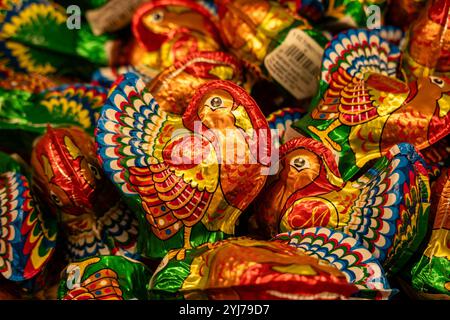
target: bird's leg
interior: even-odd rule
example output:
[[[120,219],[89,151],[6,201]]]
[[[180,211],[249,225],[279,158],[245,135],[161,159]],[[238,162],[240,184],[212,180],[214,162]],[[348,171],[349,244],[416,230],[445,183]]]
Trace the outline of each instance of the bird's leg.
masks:
[[[167,257],[168,261],[172,260],[175,256],[179,256],[178,255],[180,251],[181,250],[174,250],[176,249],[169,251],[167,255]]]
[[[179,251],[177,255],[177,260],[183,260],[185,256],[185,253],[186,249],[192,249],[192,247],[190,243],[191,227],[189,227],[185,226],[184,233],[184,247],[181,249]]]
[[[321,139],[321,141],[330,146],[335,150],[339,152],[340,150],[341,152],[341,146],[331,139],[328,135],[329,133],[341,125],[340,121],[337,119],[332,123],[324,130],[320,130],[316,128],[313,126],[308,126],[308,129],[315,134]]]

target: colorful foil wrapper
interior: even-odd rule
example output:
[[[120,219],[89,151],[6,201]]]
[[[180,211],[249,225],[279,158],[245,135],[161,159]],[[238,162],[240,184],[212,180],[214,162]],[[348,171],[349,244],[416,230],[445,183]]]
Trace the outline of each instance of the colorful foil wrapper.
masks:
[[[240,87],[229,81],[213,80],[199,87],[182,116],[164,112],[139,78],[132,74],[126,74],[112,89],[99,121],[96,136],[99,153],[105,173],[116,185],[139,216],[141,228],[140,241],[144,255],[151,258],[161,258],[171,249],[189,248],[207,242],[213,242],[233,234],[236,221],[242,212],[256,196],[264,185],[271,155],[270,131],[265,118],[252,98]]]
[[[434,75],[450,77],[450,32],[449,28],[450,18],[450,3],[446,0],[432,0],[427,3],[426,8],[421,13],[417,20],[412,23],[409,30],[409,41],[403,57],[403,67],[411,81],[421,77],[425,77]]]
[[[308,255],[327,262],[343,272],[349,282],[356,285],[360,290],[354,296],[364,298],[382,300],[391,298],[399,290],[391,289],[382,267],[376,258],[363,246],[354,238],[347,235],[341,232],[322,227],[315,227],[279,234],[273,239],[282,242],[294,247]]]
[[[148,295],[147,286],[151,276],[150,270],[143,264],[137,261],[121,256],[101,256],[99,257],[93,257],[77,262],[69,264],[62,273],[62,280],[59,287],[58,296],[59,300],[148,300]]]
[[[348,283],[344,274],[335,267],[324,261],[308,255],[284,243],[249,239],[250,238],[234,238],[211,244],[207,244],[193,249],[187,250],[184,259],[165,257],[151,279],[149,287],[152,298],[166,298],[172,296],[176,298],[193,299],[229,300],[290,299],[321,299],[325,300],[340,299],[346,299],[359,290],[353,285]]]
[[[4,65],[0,65],[0,88],[8,90],[18,90],[25,91],[33,93],[38,93],[47,89],[58,86],[55,82],[42,75],[34,73],[29,74],[25,73],[17,72],[9,68]]]
[[[434,186],[433,201],[431,209],[434,220],[431,236],[423,254],[412,270],[412,283],[414,288],[422,292],[434,294],[445,294],[450,296],[450,209],[449,205],[450,201],[450,170],[446,167]]]
[[[57,234],[56,221],[50,216],[39,208],[33,194],[29,177],[25,169],[13,157],[0,152],[0,269],[0,275],[9,280],[17,282],[23,282],[35,278],[43,271],[54,252],[56,244]]]
[[[229,80],[238,83],[242,83],[242,76],[241,67],[237,59],[231,55],[221,52],[197,52],[190,55],[161,72],[152,82],[147,85],[147,88],[158,102],[162,110],[178,114],[183,114],[198,87],[207,82],[213,80]]]
[[[321,141],[339,157],[339,170],[344,180],[349,180],[367,163],[386,154],[391,147],[398,143],[407,142],[420,150],[426,148],[447,135],[450,131],[450,97],[448,93],[450,89],[450,79],[431,76],[422,78],[407,84],[394,77],[397,71],[397,61],[400,53],[397,47],[381,38],[378,31],[350,30],[337,35],[327,47],[324,56],[319,90],[313,102],[310,112],[293,125],[304,134]]]
[[[273,80],[297,99],[312,97],[317,89],[317,78],[320,72],[323,49],[328,41],[319,31],[313,29],[306,20],[293,14],[277,3],[263,0],[240,0],[234,1],[222,0],[218,2],[219,23],[221,36],[225,44],[238,58],[242,59],[251,70],[259,76],[264,76]]]
[[[0,14],[0,27],[0,49],[2,53],[0,63],[22,72],[45,74],[74,74],[86,76],[94,70],[95,66],[107,65],[109,60],[109,48],[113,42],[109,36],[96,37],[92,33],[88,25],[81,21],[75,21],[77,17],[71,18],[63,7],[55,3],[43,0],[25,0],[23,1],[6,1],[6,8]],[[74,19],[74,27],[68,24]]]
[[[68,258],[72,261],[95,255],[104,255],[125,254],[133,256],[137,253],[137,221],[134,215],[121,201],[114,187],[103,174],[97,160],[96,150],[93,139],[85,132],[81,128],[75,127],[54,129],[49,127],[46,132],[35,144],[31,159],[31,164],[34,172],[32,177],[38,188],[40,197],[58,219],[65,243]]]
[[[170,66],[179,60],[183,59],[189,54],[202,51],[215,51],[220,50],[221,44],[216,25],[213,21],[214,19],[210,12],[203,6],[193,1],[181,0],[153,0],[145,3],[137,9],[133,16],[132,23],[132,29],[135,40],[131,45],[129,49],[129,62],[133,65],[138,65],[143,64],[154,69],[156,73]]]
[[[346,182],[340,177],[335,159],[331,152],[322,143],[306,138],[296,138],[283,145],[280,150],[279,173],[268,181],[267,185],[255,203],[254,218],[260,231],[269,236],[282,232],[314,227],[326,227],[341,231],[357,239],[380,261],[388,274],[398,272],[408,261],[420,244],[426,234],[430,199],[430,190],[428,174],[425,163],[412,146],[408,144],[401,144],[393,147],[387,155],[379,160],[367,172],[354,182]]]
[[[300,119],[305,112],[301,109],[297,108],[291,108],[287,107],[276,111],[270,114],[267,118],[268,123],[270,128],[272,132],[277,134],[279,139],[280,145],[301,135],[298,132],[292,128],[292,123],[293,123]]]
[[[105,101],[108,90],[100,86],[85,84],[71,84],[51,88],[37,94],[19,90],[5,90],[0,87],[0,130],[20,130],[40,134],[44,133],[48,124],[57,127],[74,125],[82,127],[93,135],[99,112]]]

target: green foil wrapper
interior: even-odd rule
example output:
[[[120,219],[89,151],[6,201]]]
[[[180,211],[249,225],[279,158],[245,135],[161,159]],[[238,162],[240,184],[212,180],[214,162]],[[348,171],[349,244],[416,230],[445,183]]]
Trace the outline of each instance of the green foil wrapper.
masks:
[[[148,299],[147,285],[151,276],[150,270],[143,264],[134,260],[120,256],[102,256],[87,259],[69,264],[62,273],[62,278],[58,292],[58,298],[62,300],[144,300]]]
[[[18,3],[7,3],[6,8],[0,14],[0,52],[0,62],[12,68],[25,72],[34,72],[42,74],[74,74],[82,76],[89,76],[91,72],[100,66],[107,65],[109,60],[110,36],[93,36],[89,26],[75,13],[68,14],[64,8],[54,3],[41,0],[26,0]]]
[[[432,213],[435,217],[430,239],[421,258],[414,266],[411,273],[412,277],[412,284],[414,288],[422,292],[434,294],[439,293],[450,296],[450,209],[449,205],[450,201],[450,170],[446,167],[433,187],[434,188],[432,205],[431,209]]]

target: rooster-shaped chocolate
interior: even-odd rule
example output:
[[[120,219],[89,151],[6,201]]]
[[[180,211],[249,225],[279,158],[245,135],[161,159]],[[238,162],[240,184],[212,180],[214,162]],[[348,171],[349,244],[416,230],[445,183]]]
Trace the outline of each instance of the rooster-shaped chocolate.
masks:
[[[323,60],[320,87],[313,104],[314,108],[294,126],[306,134],[322,142],[339,156],[339,171],[344,179],[348,180],[362,167],[371,160],[386,154],[393,145],[403,142],[408,142],[420,150],[427,147],[450,133],[450,95],[450,80],[433,76],[420,78],[416,81],[406,84],[395,77],[397,70],[397,63],[400,53],[398,47],[384,40],[377,31],[359,30],[349,30],[336,36],[326,48]]]
[[[120,199],[114,187],[102,172],[97,160],[95,145],[93,139],[79,127],[53,128],[49,126],[46,133],[38,139],[32,152],[31,163],[34,171],[33,177],[39,197],[47,206],[58,220],[68,259],[72,261],[95,255],[124,255],[135,256],[137,252],[136,240],[137,230],[137,219]]]
[[[144,238],[143,253],[151,257],[161,257],[170,249],[188,248],[207,242],[219,240],[228,234],[233,234],[235,222],[241,213],[256,196],[266,181],[264,170],[269,164],[271,146],[269,126],[260,109],[246,91],[232,82],[219,80],[211,81],[199,87],[182,116],[168,113],[162,110],[139,78],[132,74],[126,74],[111,91],[98,123],[96,138],[104,171],[123,193],[141,212],[141,233]],[[184,257],[184,250],[179,250],[179,258]]]
[[[131,50],[130,62],[134,65],[139,64],[144,64],[152,68],[157,72],[171,65],[176,61],[183,58],[187,55],[195,52],[206,51],[216,51],[220,49],[220,41],[217,29],[213,21],[213,17],[209,11],[201,5],[193,1],[183,0],[152,0],[145,3],[137,9],[133,17],[132,24],[132,30],[136,42]]]
[[[425,235],[430,201],[429,180],[424,161],[409,143],[395,146],[364,175],[354,182],[345,182],[340,176],[334,156],[323,144],[312,139],[302,137],[291,140],[280,148],[280,170],[277,176],[269,183],[256,202],[255,217],[260,230],[265,230],[266,236],[288,231],[321,226],[343,231],[357,239],[383,263],[387,272],[397,271],[410,258]]]

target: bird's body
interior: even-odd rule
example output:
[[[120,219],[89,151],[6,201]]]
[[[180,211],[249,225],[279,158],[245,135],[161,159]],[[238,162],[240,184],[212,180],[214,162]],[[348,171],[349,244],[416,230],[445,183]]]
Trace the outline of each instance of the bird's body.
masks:
[[[211,81],[198,88],[183,116],[165,113],[147,90],[143,82],[132,74],[126,74],[112,90],[108,102],[103,109],[96,136],[104,170],[127,198],[137,199],[146,222],[144,228],[152,230],[147,237],[164,241],[172,241],[171,248],[189,248],[192,243],[204,242],[204,235],[191,236],[191,229],[198,225],[203,225],[205,235],[209,232],[233,233],[236,220],[262,187],[266,177],[260,172],[264,165],[254,149],[262,131],[268,133],[268,124],[256,104],[244,90],[231,82],[223,81]],[[156,252],[154,247],[145,253],[150,256],[166,254],[167,248]],[[181,231],[185,235],[182,239],[178,236]],[[267,143],[263,149],[268,151]]]
[[[257,214],[256,218],[260,225],[267,225],[266,233],[273,236],[277,233],[314,227],[327,227],[342,231],[356,238],[378,258],[385,263],[387,270],[398,270],[398,266],[407,260],[424,236],[430,197],[428,177],[424,162],[411,145],[403,144],[394,147],[364,175],[354,182],[346,182],[340,177],[335,159],[331,152],[320,143],[308,138],[296,138],[283,145],[280,151],[280,172],[261,194],[256,210]],[[402,253],[400,248],[409,248]]]

